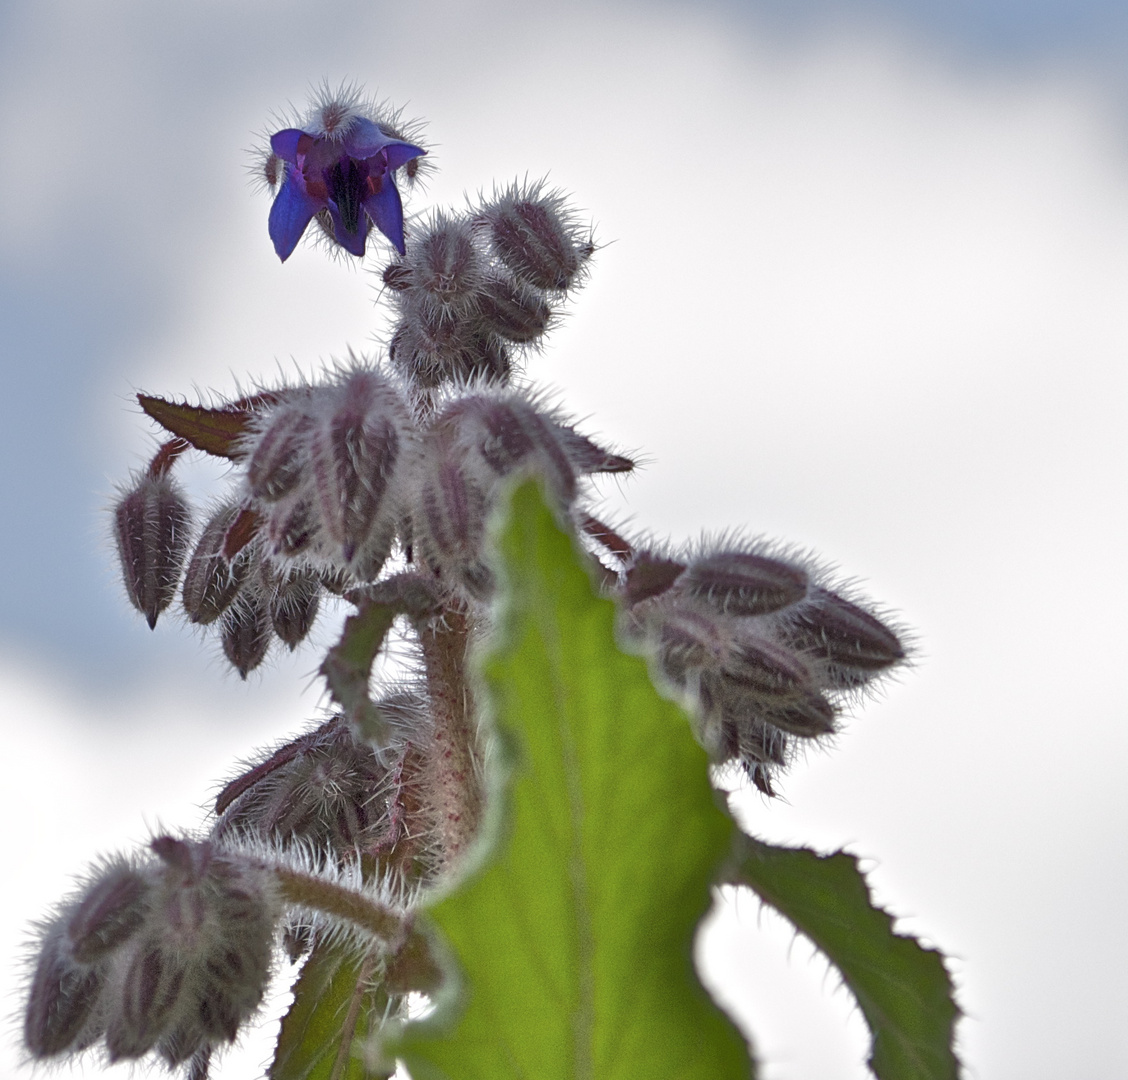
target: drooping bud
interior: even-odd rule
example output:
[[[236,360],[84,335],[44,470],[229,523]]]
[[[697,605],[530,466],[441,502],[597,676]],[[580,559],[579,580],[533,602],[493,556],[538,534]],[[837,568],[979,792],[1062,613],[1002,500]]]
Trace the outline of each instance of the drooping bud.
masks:
[[[837,594],[823,589],[813,591],[809,600],[779,619],[780,631],[790,644],[825,662],[825,674],[831,687],[845,688],[858,687],[906,658],[906,652],[896,634],[875,616]]]
[[[281,501],[273,505],[266,517],[264,529],[270,552],[275,556],[294,557],[306,552],[316,543],[320,533],[318,521],[313,507],[308,499],[299,495]]]
[[[191,622],[203,625],[211,624],[230,606],[242,588],[251,565],[251,547],[245,547],[230,561],[224,557],[224,545],[228,531],[242,509],[236,504],[228,504],[215,512],[204,527],[186,568],[182,590],[183,606]]]
[[[543,191],[540,184],[524,187],[518,184],[503,192],[481,208],[480,214],[487,227],[491,243],[498,257],[517,278],[539,289],[553,291],[565,291],[576,282],[584,263],[594,250],[589,232],[578,226],[560,195]]]
[[[680,587],[690,596],[703,601],[728,615],[737,616],[756,616],[774,612],[803,600],[807,596],[808,576],[802,568],[780,560],[752,552],[730,550],[716,552],[691,561]]]
[[[224,613],[221,624],[221,642],[225,656],[243,679],[263,662],[269,648],[273,634],[270,616],[264,599],[257,594],[248,592],[240,596]]]
[[[272,627],[280,639],[293,651],[309,634],[318,615],[322,585],[320,577],[312,571],[303,569],[292,569],[282,573],[271,585],[269,592],[269,611]]]
[[[389,553],[394,534],[398,494],[395,484],[396,468],[404,460],[409,425],[405,408],[395,388],[384,376],[373,370],[356,370],[350,373],[319,402],[320,411],[310,438],[310,459],[321,528],[345,564],[349,564],[367,547],[370,560],[382,563]]]
[[[511,278],[496,277],[488,281],[483,287],[477,301],[479,317],[489,330],[507,340],[519,344],[531,344],[545,334],[550,326],[553,313],[542,290]]]
[[[188,505],[177,484],[167,473],[154,475],[149,472],[138,477],[133,487],[121,497],[114,511],[114,534],[126,589],[132,605],[145,616],[150,627],[154,628],[159,614],[167,608],[175,594],[189,538],[191,517]]]
[[[511,369],[510,357],[499,336],[481,332],[470,320],[453,318],[412,306],[407,308],[389,346],[389,358],[393,367],[418,387],[435,388],[447,383],[465,381],[477,376],[503,382],[508,380]]]
[[[266,502],[276,502],[294,490],[301,481],[308,466],[308,440],[313,424],[308,412],[298,404],[287,403],[267,414],[261,430],[253,439],[246,465],[246,477],[251,496]]]
[[[81,963],[88,964],[96,962],[119,947],[139,929],[145,917],[149,884],[142,872],[120,860],[112,864],[91,886],[67,919],[67,935],[73,957]]]
[[[476,244],[471,226],[467,220],[438,213],[422,233],[413,237],[406,256],[406,264],[412,271],[411,283],[420,302],[433,307],[434,311],[454,315],[464,315],[476,305],[483,277],[482,256]]]
[[[269,757],[229,783],[217,799],[216,837],[244,833],[287,844],[298,840],[319,851],[330,850],[345,859],[366,851],[388,830],[390,809],[388,803],[390,770],[373,747],[357,738],[344,718],[338,716],[274,751]],[[390,718],[402,723],[402,711]]]
[[[96,1023],[96,1009],[105,981],[104,967],[77,963],[70,950],[63,924],[60,920],[49,928],[42,944],[31,982],[24,1022],[24,1042],[35,1058],[46,1058],[84,1049],[102,1034]]]
[[[170,1064],[205,1058],[208,1047],[235,1039],[240,1025],[258,1009],[269,977],[274,924],[280,910],[268,872],[236,854],[217,851],[211,843],[160,836],[150,844],[159,861],[150,865],[151,893],[144,925],[116,960],[112,985],[114,992],[106,1001],[106,1044],[111,1060],[137,1058],[156,1047]]]

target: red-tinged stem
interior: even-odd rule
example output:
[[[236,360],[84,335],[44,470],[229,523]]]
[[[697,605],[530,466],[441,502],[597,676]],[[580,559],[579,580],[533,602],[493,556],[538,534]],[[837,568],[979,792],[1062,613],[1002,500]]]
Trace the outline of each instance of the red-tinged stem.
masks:
[[[163,443],[149,464],[147,471],[150,477],[157,478],[166,474],[179,456],[190,448],[190,444],[184,439],[177,437]]]
[[[465,661],[469,626],[465,613],[448,610],[443,617],[420,629],[419,633],[434,724],[432,737],[421,772],[421,781],[436,815],[443,870],[448,870],[458,862],[473,841],[480,823],[483,798],[477,760],[476,729],[473,706],[466,678]]]

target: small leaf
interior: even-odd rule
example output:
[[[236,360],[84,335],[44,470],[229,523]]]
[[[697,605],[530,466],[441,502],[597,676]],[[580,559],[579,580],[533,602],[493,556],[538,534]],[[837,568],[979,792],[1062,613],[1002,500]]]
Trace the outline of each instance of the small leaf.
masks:
[[[181,403],[170,402],[161,398],[138,393],[138,403],[149,416],[171,433],[185,440],[198,449],[214,456],[230,459],[234,457],[235,448],[245,431],[252,414],[249,409],[236,407],[213,409]]]
[[[341,945],[318,944],[308,957],[294,986],[294,1002],[282,1021],[275,1057],[268,1072],[269,1080],[376,1080],[392,1076],[392,1070],[370,1070],[352,1050],[354,1041],[367,1038],[382,1022],[387,999],[381,990],[364,987],[371,972],[353,950],[346,951]]]
[[[434,1017],[408,1026],[395,1049],[416,1080],[737,1080],[754,1075],[745,1040],[699,985],[692,963],[693,932],[711,903],[711,884],[733,834],[733,823],[718,806],[708,779],[707,756],[694,740],[685,714],[653,689],[645,661],[617,649],[614,605],[595,596],[570,537],[559,530],[533,483],[517,489],[501,542],[509,588],[499,638],[483,667],[487,694],[502,741],[513,748],[503,828],[497,795],[489,803],[492,850],[478,871],[432,908],[431,915],[457,955],[466,994],[441,996]]]
[[[959,1062],[953,1050],[954,1025],[959,1015],[950,978],[939,951],[924,948],[916,939],[894,933],[892,916],[873,904],[867,883],[854,856],[841,852],[822,856],[808,849],[777,847],[749,837],[740,837],[736,864],[727,877],[731,883],[751,887],[762,900],[786,917],[822,951],[842,975],[859,1004],[873,1037],[869,1065],[879,1080],[954,1080],[959,1074]]]
[[[361,600],[357,614],[347,618],[341,639],[329,651],[319,670],[326,680],[333,700],[342,707],[352,723],[369,739],[379,745],[385,740],[386,722],[369,696],[368,689],[372,666],[396,615],[393,606],[373,601]]]

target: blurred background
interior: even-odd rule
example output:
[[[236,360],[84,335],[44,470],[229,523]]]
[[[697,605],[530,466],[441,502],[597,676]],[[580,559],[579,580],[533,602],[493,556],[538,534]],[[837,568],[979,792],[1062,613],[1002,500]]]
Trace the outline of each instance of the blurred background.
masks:
[[[155,443],[131,396],[218,394],[379,346],[378,257],[359,270],[304,245],[281,267],[266,236],[267,199],[251,190],[247,147],[315,83],[357,79],[427,122],[437,173],[410,208],[449,204],[514,177],[549,177],[592,217],[602,244],[590,282],[530,372],[595,433],[648,455],[648,468],[605,493],[613,515],[677,540],[733,526],[811,547],[917,630],[917,664],[853,719],[833,750],[813,753],[782,780],[782,799],[744,798],[747,823],[766,838],[863,854],[878,899],[949,956],[965,1013],[959,1041],[969,1078],[1110,1080],[1128,1074],[1128,904],[1125,512],[1128,322],[1128,9],[1110,0],[739,0],[575,3],[198,0],[193,5],[133,0],[6,0],[0,4],[0,353],[5,390],[0,396],[0,694],[4,878],[0,947],[5,1012],[15,1015],[28,925],[99,851],[140,843],[154,827],[192,826],[234,761],[317,715],[316,647],[282,657],[243,685],[204,641],[169,616],[151,633],[125,602],[108,540],[108,501]],[[750,898],[728,899],[698,944],[705,977],[754,1039],[765,1080],[857,1080],[865,1076],[866,1031],[847,993],[808,946]],[[269,1029],[222,1061],[218,1077],[250,1080],[269,1055]],[[0,1053],[0,1073],[23,1075],[15,1018]],[[198,491],[220,475],[202,464],[190,470]]]

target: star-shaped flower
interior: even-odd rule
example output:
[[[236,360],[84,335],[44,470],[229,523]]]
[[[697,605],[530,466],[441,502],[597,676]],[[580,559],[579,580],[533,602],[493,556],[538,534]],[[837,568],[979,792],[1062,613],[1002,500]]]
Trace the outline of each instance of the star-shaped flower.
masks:
[[[363,257],[366,237],[373,224],[403,254],[405,249],[402,206],[393,173],[410,161],[426,153],[422,148],[386,134],[377,123],[367,117],[354,115],[343,125],[327,134],[314,134],[298,128],[287,128],[272,135],[270,142],[272,153],[284,175],[269,216],[269,233],[280,260],[288,259],[313,217],[323,211],[328,211],[335,241],[352,254]]]

